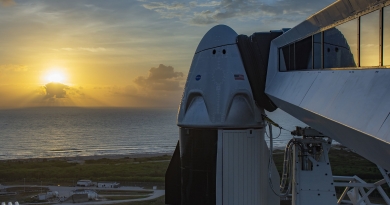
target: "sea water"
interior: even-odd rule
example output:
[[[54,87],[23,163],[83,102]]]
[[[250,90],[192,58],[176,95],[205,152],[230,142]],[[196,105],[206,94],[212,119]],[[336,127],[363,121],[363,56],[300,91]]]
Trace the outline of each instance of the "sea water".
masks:
[[[0,110],[0,159],[14,159],[39,158],[89,156],[104,155],[118,155],[160,153],[173,153],[178,139],[179,129],[176,124],[177,109],[159,108],[86,108],[64,107],[47,107],[43,108],[32,108]],[[304,124],[279,109],[274,112],[266,114],[272,119],[287,130],[293,130],[297,126],[305,126]],[[274,146],[282,148],[291,138],[291,134],[287,131],[273,128],[273,136],[278,138],[274,140]]]

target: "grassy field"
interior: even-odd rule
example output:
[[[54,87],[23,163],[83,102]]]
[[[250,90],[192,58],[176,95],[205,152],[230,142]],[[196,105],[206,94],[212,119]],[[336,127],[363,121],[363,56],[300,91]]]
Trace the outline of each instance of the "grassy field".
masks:
[[[160,157],[138,158],[106,159],[106,158],[95,160],[86,160],[84,164],[74,163],[69,163],[64,160],[43,160],[38,162],[34,161],[24,160],[0,161],[0,184],[33,184],[40,185],[41,183],[44,185],[75,185],[76,182],[81,179],[89,179],[93,181],[106,181],[129,182],[155,182],[164,183],[165,172],[169,163],[170,156],[165,155]]]
[[[74,185],[79,179],[89,179],[93,181],[115,181],[119,182],[123,185],[136,185],[151,189],[153,185],[159,184],[158,188],[163,188],[165,172],[169,164],[170,156],[165,155],[158,157],[110,159],[87,160],[83,163],[69,163],[64,160],[18,160],[0,161],[0,184],[7,185],[19,184],[50,185]],[[333,175],[338,175],[349,176],[356,175],[368,182],[374,182],[382,178],[382,177],[376,165],[354,153],[347,150],[332,149],[329,154]],[[123,203],[126,204],[139,205],[164,204],[164,196],[157,199],[143,202]],[[27,202],[29,197],[40,193],[40,190],[23,191],[19,190],[6,190],[18,192]],[[121,193],[129,196],[112,196],[114,200],[137,197],[148,193],[143,192],[141,193]],[[275,151],[280,153],[273,156],[279,172],[282,170],[283,154],[280,154],[281,151]],[[15,201],[19,198],[15,195],[13,196],[0,196],[0,201]],[[99,194],[116,195],[108,190]],[[384,190],[389,191],[386,185]]]

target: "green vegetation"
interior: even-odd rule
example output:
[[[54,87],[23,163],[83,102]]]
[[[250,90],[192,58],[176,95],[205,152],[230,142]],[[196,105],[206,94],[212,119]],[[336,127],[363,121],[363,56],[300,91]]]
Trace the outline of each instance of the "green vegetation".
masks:
[[[29,160],[18,160],[0,161],[0,184],[35,184],[40,185],[40,181],[44,185],[74,185],[79,179],[89,179],[93,181],[106,181],[129,182],[164,182],[165,172],[168,166],[171,156],[165,155],[164,156],[143,158],[102,159],[96,160],[86,160],[84,164],[74,163],[69,163],[64,160],[43,160],[39,161]]]

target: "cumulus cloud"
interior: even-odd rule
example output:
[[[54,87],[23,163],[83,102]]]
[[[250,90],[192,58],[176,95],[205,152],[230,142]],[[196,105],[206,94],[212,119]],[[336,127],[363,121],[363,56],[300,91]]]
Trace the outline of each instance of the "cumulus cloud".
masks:
[[[164,91],[170,91],[183,90],[180,86],[180,80],[182,80],[184,76],[182,72],[175,72],[173,67],[171,66],[166,66],[162,64],[160,64],[158,68],[152,67],[149,71],[149,73],[147,77],[141,76],[137,77],[134,81],[135,84],[142,88],[145,88],[149,90]]]
[[[0,0],[3,7],[4,6],[11,6],[15,4],[14,0]]]

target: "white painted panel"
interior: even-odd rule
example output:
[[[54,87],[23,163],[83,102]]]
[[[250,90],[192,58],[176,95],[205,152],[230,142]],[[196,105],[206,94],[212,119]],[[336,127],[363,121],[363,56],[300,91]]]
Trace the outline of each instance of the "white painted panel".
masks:
[[[390,113],[389,113],[386,119],[381,126],[381,127],[378,133],[378,137],[379,137],[387,141],[390,141]]]
[[[334,73],[334,71],[322,71],[320,75],[319,74],[312,86],[306,95],[300,106],[304,108],[314,110],[318,110],[323,109],[323,113],[320,114],[325,114],[326,111],[330,106],[338,94],[338,90],[344,83],[343,77],[343,73]]]
[[[358,130],[345,125],[335,121],[331,119],[309,110],[304,109],[300,107],[290,104],[287,102],[271,96],[271,99],[277,106],[293,116],[317,130],[321,131],[323,133],[327,136],[329,136],[342,144],[352,149],[362,156],[375,163],[387,169],[390,169],[390,161],[388,160],[390,155],[390,144],[388,141],[384,141],[386,138],[379,135],[375,136],[369,135]],[[390,125],[390,123],[388,124],[384,123],[381,130]]]
[[[292,72],[280,72],[273,78],[273,82],[271,82],[270,86],[266,88],[266,93],[272,93],[276,97],[287,99],[292,103],[296,105],[300,104],[307,93],[309,89],[312,85],[317,76],[318,72],[296,71]]]
[[[271,191],[269,190],[268,179],[268,161],[269,151],[264,139],[264,130],[252,130],[224,130],[223,133],[223,178],[223,205],[234,205],[238,204],[253,205],[279,204],[279,199],[275,194],[270,195]],[[276,171],[276,167],[273,166],[273,174],[275,178],[274,184],[279,184],[279,179]]]

